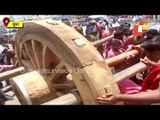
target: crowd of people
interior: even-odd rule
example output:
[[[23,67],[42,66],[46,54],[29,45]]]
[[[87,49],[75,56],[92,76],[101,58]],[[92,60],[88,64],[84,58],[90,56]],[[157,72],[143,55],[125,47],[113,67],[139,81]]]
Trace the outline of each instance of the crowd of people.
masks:
[[[140,35],[133,35],[133,30],[130,28],[131,26],[130,22],[126,18],[122,16],[120,19],[115,19],[110,22],[105,19],[97,21],[95,20],[91,20],[86,22],[86,29],[84,33],[82,31],[83,29],[79,26],[81,25],[76,25],[75,29],[84,36],[90,41],[93,42],[106,37],[113,35],[114,37],[101,46],[101,50],[103,51],[99,51],[104,58],[110,58],[121,54],[132,50],[139,46],[142,51],[143,51],[143,55],[139,57],[131,56],[127,56],[125,61],[119,64],[114,66],[114,74],[123,70],[141,61],[145,63],[148,67],[148,69],[138,74],[140,78],[136,76],[122,81],[118,83],[118,86],[120,90],[121,94],[113,94],[111,93],[98,97],[97,100],[99,103],[104,105],[107,104],[113,104],[117,102],[122,101],[127,105],[143,105],[156,103],[160,103],[160,64],[160,34],[158,30],[156,29],[150,29]],[[113,23],[115,23],[119,25],[113,27]]]
[[[0,73],[10,70],[11,70],[17,67],[18,65],[18,63],[16,59],[15,48],[14,44],[15,40],[15,38],[13,37],[9,39],[4,38],[6,37],[1,37],[0,40]],[[9,100],[13,100],[13,96],[8,95],[4,92],[6,91],[3,91],[3,88],[10,85],[10,81],[8,80],[2,80],[6,82],[0,82],[0,105],[4,105],[5,103],[5,101]]]

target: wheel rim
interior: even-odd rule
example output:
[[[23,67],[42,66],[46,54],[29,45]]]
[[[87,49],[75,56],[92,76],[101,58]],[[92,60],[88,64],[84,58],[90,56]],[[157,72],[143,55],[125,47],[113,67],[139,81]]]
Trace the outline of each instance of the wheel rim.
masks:
[[[83,73],[71,73],[73,77],[74,82],[80,93],[84,104],[97,104],[96,99],[97,96],[102,96],[105,92],[105,91],[104,87],[113,82],[114,79],[111,72],[105,62],[101,55],[98,52],[93,45],[91,45],[89,41],[73,29],[63,24],[59,23],[55,25],[51,25],[43,21],[39,21],[37,22],[33,22],[25,23],[25,27],[23,29],[19,29],[16,36],[16,47],[17,45],[16,51],[20,62],[22,65],[22,59],[26,57],[27,60],[29,58],[30,63],[33,69],[38,69],[36,68],[40,67],[44,68],[45,64],[44,60],[37,62],[38,57],[34,59],[24,54],[28,54],[29,53],[33,55],[36,53],[29,52],[30,48],[27,52],[26,47],[30,46],[34,47],[32,49],[32,51],[37,48],[33,46],[40,46],[38,44],[42,43],[43,40],[43,45],[41,44],[42,47],[37,49],[41,49],[41,50],[44,55],[49,53],[49,50],[53,52],[56,57],[57,55],[57,64],[53,65],[52,63],[53,70],[55,66],[62,66],[63,64],[66,66],[67,70],[79,70],[79,69],[83,71]],[[117,84],[116,84],[109,86],[111,87],[106,89],[110,92],[114,92],[119,93],[119,90]],[[58,79],[53,75],[52,74],[50,78],[49,76],[51,75],[44,75],[42,76],[47,76],[47,81],[52,79],[52,77]],[[100,74],[93,74],[97,71],[95,70],[101,70],[104,71]],[[75,42],[78,39],[82,41],[80,44]],[[47,61],[46,63],[50,64],[52,64]],[[21,48],[23,52],[23,54],[22,55]],[[94,73],[93,71],[94,68]]]

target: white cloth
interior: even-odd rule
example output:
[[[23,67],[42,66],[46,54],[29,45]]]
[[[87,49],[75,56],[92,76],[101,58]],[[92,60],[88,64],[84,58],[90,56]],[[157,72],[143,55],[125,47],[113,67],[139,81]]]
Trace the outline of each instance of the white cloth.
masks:
[[[2,53],[5,48],[4,46],[0,45],[0,59],[2,59],[4,55]]]

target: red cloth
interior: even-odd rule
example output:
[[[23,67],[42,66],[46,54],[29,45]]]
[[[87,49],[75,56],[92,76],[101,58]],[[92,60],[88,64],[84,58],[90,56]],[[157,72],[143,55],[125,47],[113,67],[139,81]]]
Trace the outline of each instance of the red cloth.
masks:
[[[148,91],[157,89],[159,85],[160,79],[160,65],[156,65],[158,66],[153,67],[148,75],[144,80],[141,86],[136,85],[135,83],[128,79],[126,80],[124,80],[118,83],[118,85],[120,89],[121,93],[126,94],[136,94],[142,92],[146,92]],[[124,102],[126,106],[127,105],[137,105],[137,101],[136,103],[132,102]]]
[[[16,66],[14,65],[0,65],[0,73],[10,70],[14,69]]]
[[[153,67],[148,75],[144,80],[142,84],[142,88],[141,91],[144,91],[148,89],[154,90],[158,88],[160,79],[160,65],[156,65],[158,66]]]
[[[148,75],[144,80],[141,86],[136,85],[135,83],[128,79],[126,80],[121,81],[119,84],[118,83],[121,93],[126,94],[134,94],[142,92],[145,92],[149,90],[154,90],[158,88],[160,80],[160,65],[156,65],[158,66],[153,67]]]

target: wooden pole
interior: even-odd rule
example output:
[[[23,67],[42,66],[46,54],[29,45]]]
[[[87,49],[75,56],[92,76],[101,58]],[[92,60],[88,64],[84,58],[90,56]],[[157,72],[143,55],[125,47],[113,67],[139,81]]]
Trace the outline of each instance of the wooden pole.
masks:
[[[113,84],[117,83],[121,81],[132,77],[138,73],[139,73],[145,70],[146,69],[147,69],[146,63],[145,65],[143,62],[140,62],[124,70],[113,75],[115,79],[115,81],[107,86],[106,87],[106,88],[111,86]]]
[[[82,103],[82,100],[79,93],[77,92],[73,92],[68,94],[67,94],[60,97],[47,102],[42,104],[43,105],[77,105]]]
[[[93,46],[98,47],[104,43],[110,40],[114,37],[112,34],[111,36],[98,40],[92,43]]]
[[[12,90],[12,85],[10,85],[4,88],[2,88],[2,91],[5,93]]]
[[[114,66],[124,61],[125,61],[127,56],[134,56],[134,57],[138,55],[139,53],[139,51],[137,50],[131,50],[131,51],[123,53],[123,54],[118,55],[111,58],[105,59],[105,61],[108,65],[110,67]]]
[[[0,81],[7,80],[18,75],[22,74],[24,72],[22,72],[24,69],[24,67],[20,67],[18,68],[4,72],[0,73]]]

